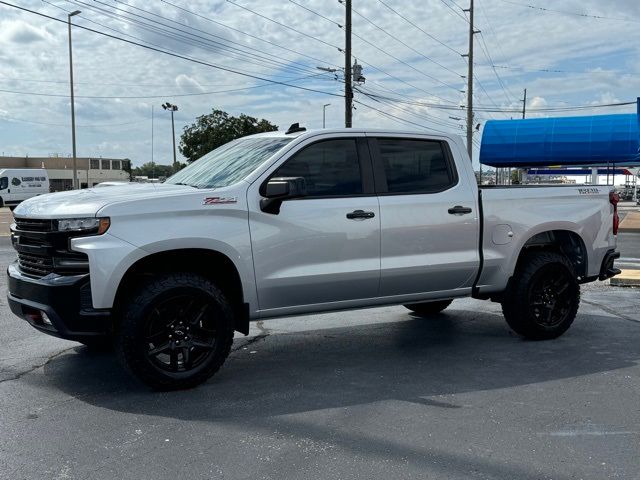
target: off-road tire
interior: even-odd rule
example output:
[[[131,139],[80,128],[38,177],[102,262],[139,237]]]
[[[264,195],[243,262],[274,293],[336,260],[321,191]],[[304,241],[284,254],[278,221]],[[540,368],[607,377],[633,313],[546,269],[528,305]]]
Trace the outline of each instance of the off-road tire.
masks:
[[[230,352],[234,334],[233,310],[227,299],[214,283],[202,276],[191,273],[170,273],[154,277],[142,285],[131,297],[123,309],[122,320],[118,328],[115,344],[116,353],[121,363],[128,372],[153,389],[165,391],[192,388],[206,381],[220,369]],[[173,295],[188,295],[190,291],[194,295],[206,298],[206,302],[215,314],[215,339],[211,353],[201,364],[189,371],[175,372],[162,371],[150,359],[149,344],[145,333],[151,314],[156,308]]]
[[[405,304],[404,307],[408,309],[421,316],[428,316],[437,314],[441,312],[447,308],[454,301],[450,299],[446,300],[428,302],[409,304]]]
[[[575,319],[580,304],[580,289],[574,267],[565,256],[557,253],[541,251],[527,253],[518,266],[502,303],[503,314],[509,326],[518,334],[530,340],[546,340],[556,338],[566,332]],[[539,293],[546,278],[550,285],[546,292]],[[552,322],[547,322],[547,317],[554,317]]]

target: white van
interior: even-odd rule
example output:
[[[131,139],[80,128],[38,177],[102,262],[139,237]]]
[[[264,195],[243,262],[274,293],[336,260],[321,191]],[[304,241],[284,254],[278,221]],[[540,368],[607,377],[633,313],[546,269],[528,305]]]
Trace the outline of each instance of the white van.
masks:
[[[50,192],[48,175],[46,169],[0,169],[0,207],[8,206],[12,209],[21,202],[32,197]]]

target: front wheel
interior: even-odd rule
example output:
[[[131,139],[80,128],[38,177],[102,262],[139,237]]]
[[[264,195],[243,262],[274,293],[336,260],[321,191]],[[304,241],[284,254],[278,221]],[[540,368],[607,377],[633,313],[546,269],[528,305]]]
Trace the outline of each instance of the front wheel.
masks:
[[[451,304],[453,300],[449,300],[435,301],[430,302],[416,303],[403,305],[408,309],[419,315],[423,316],[434,315],[441,312],[447,308]]]
[[[503,314],[509,326],[519,335],[532,340],[543,340],[556,338],[563,334],[572,324],[578,311],[580,299],[580,288],[572,265],[565,256],[551,252],[531,252],[523,258],[512,280],[512,285],[502,305]]]
[[[218,371],[229,354],[234,334],[232,308],[222,292],[209,280],[199,275],[188,273],[163,274],[150,280],[134,295],[126,307],[116,340],[116,350],[119,358],[127,370],[144,383],[157,390],[171,390],[191,388],[205,381]]]

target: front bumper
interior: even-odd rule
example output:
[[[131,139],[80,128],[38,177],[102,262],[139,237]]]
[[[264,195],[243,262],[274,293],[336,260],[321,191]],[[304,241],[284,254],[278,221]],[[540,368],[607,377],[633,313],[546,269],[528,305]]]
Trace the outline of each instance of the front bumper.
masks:
[[[8,268],[8,303],[13,313],[27,321],[35,328],[45,333],[58,337],[73,340],[82,340],[83,338],[108,335],[112,333],[113,329],[110,310],[97,310],[92,308],[89,274],[66,276],[52,274],[40,279],[32,278],[21,273],[14,262]],[[49,318],[50,324],[42,318],[42,311]]]

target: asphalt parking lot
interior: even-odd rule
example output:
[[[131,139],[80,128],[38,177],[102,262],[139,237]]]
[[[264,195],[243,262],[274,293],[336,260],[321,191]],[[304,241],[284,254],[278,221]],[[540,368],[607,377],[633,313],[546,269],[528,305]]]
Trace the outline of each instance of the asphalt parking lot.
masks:
[[[402,306],[256,322],[249,337],[237,337],[231,355],[221,372],[200,388],[184,392],[154,393],[127,377],[110,354],[94,354],[78,344],[42,335],[11,315],[4,298],[0,298],[0,326],[4,348],[0,352],[0,479],[112,479],[116,478],[271,479],[427,478],[440,479],[640,479],[640,290],[616,288],[600,283],[583,286],[583,301],[575,324],[562,338],[547,342],[525,342],[509,331],[496,304],[468,299],[456,301],[446,312],[428,320],[413,316]],[[14,256],[8,237],[0,237],[0,266],[4,270]],[[639,246],[640,235],[624,237],[629,249]]]

